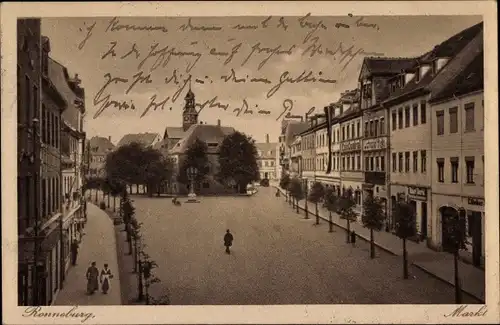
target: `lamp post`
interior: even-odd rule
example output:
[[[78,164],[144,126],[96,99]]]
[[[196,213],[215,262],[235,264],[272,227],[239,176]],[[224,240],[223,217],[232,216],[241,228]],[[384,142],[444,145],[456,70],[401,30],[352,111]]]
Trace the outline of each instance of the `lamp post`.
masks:
[[[309,219],[308,202],[308,180],[307,178],[303,179],[305,180],[304,184],[305,188],[305,219]]]
[[[190,191],[188,195],[188,201],[186,202],[198,202],[196,198],[196,195],[194,189],[195,181],[196,175],[197,177],[198,169],[195,167],[189,167],[187,170],[187,175],[190,182]]]

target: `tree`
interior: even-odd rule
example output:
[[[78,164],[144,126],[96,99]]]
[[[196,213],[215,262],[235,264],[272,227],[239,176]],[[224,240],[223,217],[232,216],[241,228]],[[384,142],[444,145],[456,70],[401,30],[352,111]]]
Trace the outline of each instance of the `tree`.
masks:
[[[170,161],[163,156],[160,151],[150,148],[144,149],[144,163],[141,169],[141,173],[143,180],[147,187],[147,192],[149,197],[152,197],[154,191],[159,192],[161,187],[165,182],[169,180],[172,174],[173,167]]]
[[[452,207],[444,207],[440,209],[443,225],[444,226],[443,237],[447,239],[443,245],[444,250],[454,255],[454,267],[455,289],[455,303],[458,304],[462,303],[462,296],[458,265],[459,255],[460,250],[467,250],[466,245],[467,241],[466,238],[466,212],[464,208],[458,208],[458,210]]]
[[[108,183],[110,187],[110,193],[113,197],[113,212],[116,212],[116,197],[122,195],[123,192],[126,191],[126,185],[122,182],[118,180],[114,180],[110,179]]]
[[[326,207],[329,212],[329,232],[333,232],[332,211],[335,212],[337,211],[339,203],[339,199],[336,194],[336,191],[332,188],[327,188],[325,191],[324,199]]]
[[[370,230],[370,256],[372,259],[375,258],[374,231],[375,230],[379,231],[383,228],[385,217],[385,213],[384,213],[382,204],[379,198],[372,195],[367,195],[364,201],[363,205],[362,222],[364,226]]]
[[[290,195],[295,199],[296,205],[296,212],[299,213],[299,201],[305,198],[305,197],[301,181],[296,177],[294,177],[290,182],[289,187]]]
[[[406,240],[416,235],[416,223],[415,212],[409,203],[403,200],[399,200],[393,208],[394,220],[395,218],[396,234],[397,236],[402,239],[403,247],[403,271],[404,279],[408,279],[408,264],[406,244]]]
[[[339,206],[340,217],[346,220],[347,224],[347,243],[351,242],[350,241],[350,222],[357,220],[357,213],[353,210],[356,203],[353,197],[351,189],[347,189],[340,198],[338,206]]]
[[[319,182],[314,182],[308,197],[308,200],[315,204],[316,225],[320,223],[319,222],[318,203],[321,202],[324,197],[325,193],[325,189],[323,185]]]
[[[118,180],[129,185],[142,183],[143,179],[142,167],[144,164],[144,155],[145,149],[143,145],[139,143],[134,142],[120,147],[106,156],[105,165],[104,169],[107,176],[114,180]]]
[[[207,154],[208,148],[207,144],[197,138],[187,149],[184,159],[181,162],[178,177],[178,181],[186,185],[190,184],[190,181],[188,177],[187,172],[188,168],[193,167],[197,169],[197,173],[195,177],[195,182],[198,184],[204,180],[209,171],[209,162]]]
[[[238,186],[238,192],[242,193],[246,193],[247,184],[259,180],[259,169],[257,163],[257,150],[253,139],[243,133],[237,131],[225,137],[220,146],[219,153],[219,170],[217,177],[224,182],[229,183],[235,182]]]
[[[280,181],[279,186],[286,191],[287,191],[286,199],[288,202],[289,197],[288,196],[288,187],[290,183],[290,179],[291,181],[289,174],[285,173],[282,174]]]

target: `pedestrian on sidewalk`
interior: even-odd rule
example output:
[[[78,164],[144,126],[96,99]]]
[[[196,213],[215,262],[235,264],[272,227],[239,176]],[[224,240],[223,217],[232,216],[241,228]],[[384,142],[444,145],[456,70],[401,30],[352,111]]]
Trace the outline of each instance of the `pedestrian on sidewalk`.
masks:
[[[98,290],[99,284],[99,278],[98,280],[99,275],[99,271],[96,266],[96,262],[92,262],[90,267],[87,270],[86,276],[87,280],[87,292],[90,296],[91,295],[97,290]]]
[[[356,247],[355,242],[356,244],[356,234],[354,230],[353,230],[350,235],[351,242],[353,247]]]
[[[232,243],[234,239],[232,234],[231,234],[229,229],[228,228],[224,237],[224,244],[226,248],[225,252],[228,254],[230,254],[230,248],[228,247],[232,246]]]
[[[108,264],[104,264],[104,267],[102,271],[101,270],[100,278],[102,285],[102,291],[104,294],[108,294],[107,293],[110,288],[110,281],[113,277],[113,276],[110,269],[108,268]]]
[[[71,257],[72,265],[75,266],[76,264],[78,252],[79,244],[78,246],[78,241],[76,238],[72,240],[71,247]]]

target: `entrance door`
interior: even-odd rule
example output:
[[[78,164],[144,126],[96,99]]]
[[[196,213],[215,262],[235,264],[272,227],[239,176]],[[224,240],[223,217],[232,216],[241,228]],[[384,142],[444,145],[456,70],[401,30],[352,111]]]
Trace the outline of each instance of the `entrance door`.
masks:
[[[442,228],[442,244],[443,250],[448,252],[453,253],[455,249],[453,241],[453,236],[450,232],[453,228],[449,226],[449,222],[453,222],[453,219],[458,219],[458,212],[454,208],[450,207],[443,207],[440,208]]]
[[[421,202],[421,233],[424,238],[427,238],[427,226],[428,228],[427,219],[427,202]]]
[[[468,224],[470,228],[472,226],[472,248],[473,266],[480,266],[481,264],[482,241],[482,232],[481,217],[482,217],[480,212],[472,211],[472,224]]]

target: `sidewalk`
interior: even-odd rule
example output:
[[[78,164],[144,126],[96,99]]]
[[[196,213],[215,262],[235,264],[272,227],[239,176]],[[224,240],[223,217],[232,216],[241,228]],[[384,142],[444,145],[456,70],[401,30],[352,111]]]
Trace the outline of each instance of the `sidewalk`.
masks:
[[[77,261],[77,265],[70,267],[61,291],[59,292],[54,305],[121,305],[121,298],[119,272],[117,257],[114,226],[111,220],[106,213],[91,203],[87,201],[87,223],[84,228],[85,233],[80,244]],[[104,263],[107,263],[113,274],[110,291],[105,295],[99,291],[91,295],[86,295],[86,271],[92,261],[96,261],[98,269],[102,269]]]
[[[437,278],[454,285],[454,266],[453,256],[448,253],[435,251],[427,247],[425,242],[416,243],[407,239],[407,249],[409,262],[426,272]],[[469,264],[459,261],[459,273],[462,283],[462,290],[480,300],[485,301],[485,275],[484,271]],[[391,233],[382,231],[374,233],[375,244],[380,248],[394,255],[402,256],[402,241],[396,236]],[[358,237],[368,241],[370,240],[370,231],[361,224],[353,221],[350,225],[350,229],[355,231]],[[336,213],[332,213],[332,222],[343,229],[347,228],[346,220],[340,218]],[[329,212],[318,204],[318,211],[321,219],[328,221]],[[315,204],[309,202],[308,207],[311,219],[314,219]],[[299,201],[299,207],[304,210],[304,201]],[[284,190],[275,185],[272,185],[275,187],[285,194]],[[284,194],[282,197],[286,198]]]

